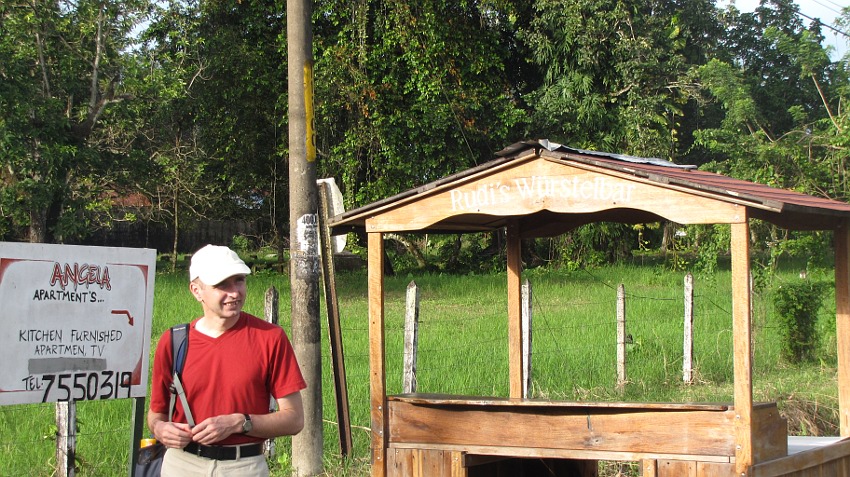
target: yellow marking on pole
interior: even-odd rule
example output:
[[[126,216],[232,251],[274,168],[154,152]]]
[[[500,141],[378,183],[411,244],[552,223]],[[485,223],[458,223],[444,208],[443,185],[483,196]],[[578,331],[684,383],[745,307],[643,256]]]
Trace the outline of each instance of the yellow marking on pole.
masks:
[[[304,65],[304,92],[306,120],[306,158],[308,162],[314,162],[316,158],[315,120],[313,102],[313,66],[311,62]]]

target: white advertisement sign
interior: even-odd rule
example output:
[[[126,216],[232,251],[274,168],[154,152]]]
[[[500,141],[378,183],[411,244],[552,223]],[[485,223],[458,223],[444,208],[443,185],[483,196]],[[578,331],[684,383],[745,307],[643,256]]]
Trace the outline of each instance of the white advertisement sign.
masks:
[[[147,387],[156,254],[156,250],[0,242],[0,397],[0,405],[63,401],[98,400],[146,396]]]

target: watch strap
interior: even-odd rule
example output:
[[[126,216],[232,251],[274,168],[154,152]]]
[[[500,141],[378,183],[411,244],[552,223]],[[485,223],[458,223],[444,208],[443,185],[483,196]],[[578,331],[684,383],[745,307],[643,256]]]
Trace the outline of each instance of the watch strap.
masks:
[[[253,422],[249,414],[243,414],[245,420],[243,421],[242,428],[242,433],[244,434],[250,432],[253,428]]]

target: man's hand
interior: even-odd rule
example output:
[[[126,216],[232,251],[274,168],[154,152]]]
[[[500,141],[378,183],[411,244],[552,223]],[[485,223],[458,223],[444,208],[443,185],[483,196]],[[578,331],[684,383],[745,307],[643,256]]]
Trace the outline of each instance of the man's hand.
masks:
[[[244,419],[243,414],[229,414],[212,417],[204,420],[191,429],[192,439],[196,443],[204,445],[211,445],[228,437],[232,434],[241,432]]]
[[[158,441],[170,448],[183,448],[187,445],[192,442],[192,430],[187,424],[171,422],[164,420],[155,421],[153,432]]]

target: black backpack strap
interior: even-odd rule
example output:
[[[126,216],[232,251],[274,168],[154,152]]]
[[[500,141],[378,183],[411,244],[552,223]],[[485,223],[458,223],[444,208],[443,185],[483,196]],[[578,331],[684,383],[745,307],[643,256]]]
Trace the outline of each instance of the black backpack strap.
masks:
[[[188,351],[188,324],[182,324],[171,327],[172,353],[172,380],[170,405],[169,414],[169,420],[173,420],[173,413],[176,403],[177,396],[179,396],[189,425],[194,427],[195,423],[185,395],[182,383],[182,371],[185,364],[186,355]]]
[[[172,351],[173,355],[172,368],[173,373],[181,374],[185,363],[186,354],[188,350],[188,323],[183,323],[185,324],[176,325],[171,328]]]

